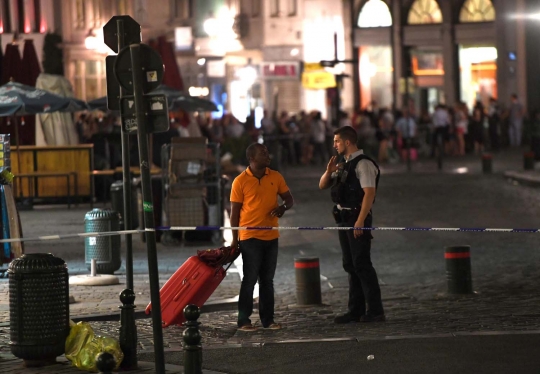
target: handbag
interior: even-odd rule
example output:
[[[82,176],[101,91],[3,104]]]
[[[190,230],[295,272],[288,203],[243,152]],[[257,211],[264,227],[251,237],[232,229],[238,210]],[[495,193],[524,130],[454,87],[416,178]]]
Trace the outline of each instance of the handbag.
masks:
[[[232,263],[240,254],[239,249],[234,249],[230,247],[222,247],[214,249],[197,250],[197,255],[203,262],[212,267],[219,267],[225,265],[223,264]]]

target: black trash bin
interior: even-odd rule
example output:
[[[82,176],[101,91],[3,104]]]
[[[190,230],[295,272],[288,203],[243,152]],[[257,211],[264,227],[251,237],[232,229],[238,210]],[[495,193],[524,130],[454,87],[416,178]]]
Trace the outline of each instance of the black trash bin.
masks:
[[[91,265],[91,260],[96,259],[96,272],[99,274],[112,274],[121,267],[120,240],[120,235],[110,235],[112,236],[85,237],[85,263],[90,271]],[[118,231],[120,218],[119,213],[111,210],[101,209],[96,208],[85,215],[85,232],[103,232]]]
[[[10,263],[8,271],[9,281],[10,337],[11,351],[15,356],[25,360],[25,366],[37,366],[52,362],[65,352],[65,341],[69,333],[69,283],[67,265],[63,260],[50,254],[38,253],[36,254],[26,254]]]
[[[124,207],[123,184],[123,180],[113,182],[110,188],[111,199],[111,203],[112,209],[120,214],[120,219],[119,224],[120,230],[128,230],[135,229],[139,226],[137,202],[137,190],[135,185],[131,184],[132,187],[131,192],[131,218],[132,226],[124,226]]]

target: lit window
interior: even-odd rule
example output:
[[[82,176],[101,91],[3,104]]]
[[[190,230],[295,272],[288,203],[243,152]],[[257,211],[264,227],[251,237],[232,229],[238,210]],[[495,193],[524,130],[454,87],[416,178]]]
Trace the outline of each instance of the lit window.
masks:
[[[116,0],[118,1],[117,8],[117,14],[122,15],[128,15],[130,14],[131,6],[131,0]]]
[[[187,19],[192,17],[192,0],[174,0],[174,18],[181,19]]]
[[[258,17],[260,16],[261,0],[252,0],[252,4],[251,13],[252,17]]]
[[[442,14],[439,6],[436,0],[416,0],[413,4],[409,12],[408,17],[408,24],[433,24],[442,23]]]
[[[79,30],[83,30],[86,29],[86,25],[85,18],[86,17],[85,6],[84,0],[75,0],[75,10],[74,8],[75,14],[75,28]]]
[[[272,17],[276,17],[279,16],[280,8],[279,9],[279,4],[280,0],[270,0],[270,14]]]
[[[288,16],[296,16],[297,14],[297,0],[288,0]]]
[[[76,97],[83,99],[88,101],[106,95],[106,73],[104,60],[76,60],[71,62],[74,75],[74,90]]]
[[[460,14],[460,22],[466,23],[469,22],[486,22],[495,20],[495,9],[491,1],[492,0],[467,0],[461,9]]]
[[[375,27],[387,27],[392,25],[392,17],[388,5],[384,1],[380,0],[369,0],[362,8],[358,20],[357,25],[362,28]]]

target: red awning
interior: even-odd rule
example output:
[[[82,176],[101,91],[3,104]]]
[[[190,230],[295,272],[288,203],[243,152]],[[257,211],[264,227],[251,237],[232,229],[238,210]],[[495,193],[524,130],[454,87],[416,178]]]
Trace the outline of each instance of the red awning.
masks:
[[[165,36],[160,36],[156,42],[151,42],[150,45],[153,48],[161,55],[165,69],[162,83],[170,87],[183,91],[184,89],[184,84],[180,72],[180,70],[177,64],[173,44],[166,40]]]

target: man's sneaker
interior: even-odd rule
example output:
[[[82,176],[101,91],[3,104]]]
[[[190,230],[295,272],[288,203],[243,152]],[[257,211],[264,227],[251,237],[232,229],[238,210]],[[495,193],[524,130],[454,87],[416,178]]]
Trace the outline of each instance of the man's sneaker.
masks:
[[[335,317],[334,322],[334,323],[339,324],[344,324],[354,322],[359,322],[361,318],[360,316],[355,316],[349,313],[346,313],[346,314],[339,316]]]
[[[385,316],[384,314],[376,315],[371,315],[367,314],[360,317],[360,322],[385,322],[386,320]]]
[[[275,323],[272,323],[266,327],[264,327],[265,329],[272,330],[279,330],[283,327],[279,324]]]
[[[249,332],[253,332],[258,330],[259,329],[251,324],[246,324],[236,329],[239,331]]]

